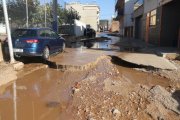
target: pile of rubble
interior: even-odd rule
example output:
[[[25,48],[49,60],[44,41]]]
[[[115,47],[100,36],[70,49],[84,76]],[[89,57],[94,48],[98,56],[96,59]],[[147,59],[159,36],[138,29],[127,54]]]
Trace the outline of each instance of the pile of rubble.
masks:
[[[180,114],[180,98],[178,95],[178,90],[167,90],[163,86],[157,85],[152,87],[147,85],[138,84],[134,84],[133,79],[127,79],[126,77],[122,77],[119,72],[116,68],[111,62],[111,58],[106,58],[99,62],[96,67],[89,71],[86,78],[81,81],[76,83],[72,88],[73,101],[72,103],[74,107],[73,113],[74,119],[80,120],[84,119],[91,120],[96,120],[103,119],[101,120],[120,119],[128,119],[135,120],[144,119],[149,120],[153,119],[158,120],[163,120],[170,119],[179,120]]]

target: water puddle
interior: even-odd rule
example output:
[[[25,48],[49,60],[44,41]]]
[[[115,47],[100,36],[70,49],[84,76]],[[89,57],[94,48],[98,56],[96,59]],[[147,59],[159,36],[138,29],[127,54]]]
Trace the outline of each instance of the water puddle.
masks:
[[[87,73],[85,70],[82,74],[82,72],[63,72],[53,69],[47,68],[49,69],[42,69],[25,76],[26,77],[22,77],[13,83],[12,83],[2,90],[1,89],[0,98],[0,118],[3,120],[14,120],[12,119],[19,120],[44,120],[67,119],[72,118],[71,114],[73,109],[72,103],[71,105],[72,99],[72,91],[71,87],[77,82],[85,77]],[[14,87],[14,84],[16,84],[16,87]]]
[[[69,47],[74,48],[86,48],[90,49],[103,50],[120,50],[120,48],[116,46],[113,46],[113,44],[117,43],[120,39],[119,37],[109,36],[107,34],[103,33],[99,34],[95,37],[99,38],[104,37],[109,39],[101,40],[96,40],[90,39],[92,38],[79,42],[74,42],[70,44],[72,45],[69,45]]]

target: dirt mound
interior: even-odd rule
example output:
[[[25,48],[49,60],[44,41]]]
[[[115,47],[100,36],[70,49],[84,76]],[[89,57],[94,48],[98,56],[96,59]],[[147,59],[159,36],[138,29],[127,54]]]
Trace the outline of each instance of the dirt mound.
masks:
[[[124,76],[119,73],[118,69],[111,63],[111,59],[109,56],[98,61],[97,66],[92,69],[90,69],[88,73],[84,79],[78,83],[79,86],[77,91],[73,95],[73,101],[72,103],[74,107],[73,115],[75,120],[91,119],[98,120],[125,119],[138,120],[136,119],[147,120],[155,119],[159,120],[168,119],[172,119],[179,120],[179,110],[177,109],[179,105],[176,99],[173,98],[171,93],[170,93],[160,86],[156,86],[152,88],[149,86],[138,84],[134,84],[133,79],[128,79]]]

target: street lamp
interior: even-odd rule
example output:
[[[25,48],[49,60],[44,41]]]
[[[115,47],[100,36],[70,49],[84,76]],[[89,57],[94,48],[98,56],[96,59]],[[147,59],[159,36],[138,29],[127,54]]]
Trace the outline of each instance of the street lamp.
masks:
[[[3,8],[5,20],[6,26],[8,37],[8,42],[10,57],[10,63],[14,63],[15,62],[14,57],[13,49],[12,45],[12,41],[10,28],[8,14],[7,9],[6,0],[2,0],[3,4]]]

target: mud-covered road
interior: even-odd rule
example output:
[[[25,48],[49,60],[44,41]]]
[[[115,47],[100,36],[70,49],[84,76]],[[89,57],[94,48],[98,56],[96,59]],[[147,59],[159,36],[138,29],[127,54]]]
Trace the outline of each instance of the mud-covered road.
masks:
[[[180,120],[180,92],[179,81],[171,80],[170,78],[163,76],[163,73],[159,74],[156,69],[155,71],[144,72],[135,66],[127,63],[113,56],[104,55],[99,57],[94,61],[89,61],[88,66],[81,70],[81,66],[74,69],[63,69],[63,70],[51,67],[41,69],[32,71],[33,67],[41,67],[42,64],[38,61],[33,63],[27,61],[24,70],[19,72],[19,79],[0,88],[0,120]],[[96,43],[94,45],[93,50],[117,51],[119,48],[110,46],[119,39],[113,36],[111,41],[107,41]],[[80,49],[79,52],[82,52],[81,48],[73,48],[76,49]],[[72,58],[72,62],[76,62],[76,60]],[[30,73],[25,75],[30,70]]]

